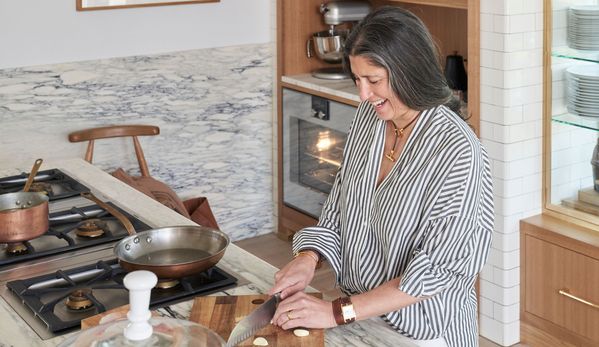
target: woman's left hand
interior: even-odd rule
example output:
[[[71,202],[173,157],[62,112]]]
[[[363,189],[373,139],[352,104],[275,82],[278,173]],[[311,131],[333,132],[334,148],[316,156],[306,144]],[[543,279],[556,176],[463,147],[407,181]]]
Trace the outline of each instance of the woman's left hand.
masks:
[[[316,298],[303,292],[298,292],[280,302],[272,320],[272,324],[279,326],[285,330],[298,327],[313,328],[328,328],[337,326],[334,317],[331,302]]]

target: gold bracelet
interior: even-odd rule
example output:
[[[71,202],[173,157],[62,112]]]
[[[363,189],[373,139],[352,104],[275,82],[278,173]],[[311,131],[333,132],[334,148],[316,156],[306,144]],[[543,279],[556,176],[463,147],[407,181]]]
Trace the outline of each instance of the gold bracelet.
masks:
[[[319,255],[315,254],[315,251],[307,250],[303,250],[298,252],[294,255],[294,259],[295,258],[302,255],[307,256],[311,258],[316,261],[316,264],[315,269],[319,269],[321,267],[322,263],[322,259]]]

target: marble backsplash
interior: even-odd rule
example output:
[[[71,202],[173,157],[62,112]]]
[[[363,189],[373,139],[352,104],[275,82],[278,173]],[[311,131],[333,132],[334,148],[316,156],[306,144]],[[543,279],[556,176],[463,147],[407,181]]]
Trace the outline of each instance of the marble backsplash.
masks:
[[[0,70],[0,168],[9,168],[36,158],[54,159],[84,156],[86,143],[69,143],[67,137],[70,132],[86,128],[118,124],[147,124],[160,126],[161,135],[140,138],[152,175],[168,184],[183,198],[207,196],[222,230],[236,240],[270,232],[274,229],[272,183],[272,102],[273,47],[268,44],[194,50],[147,56],[138,56]],[[135,175],[138,169],[132,144],[126,139],[109,139],[96,142],[93,163],[106,171],[122,166]]]

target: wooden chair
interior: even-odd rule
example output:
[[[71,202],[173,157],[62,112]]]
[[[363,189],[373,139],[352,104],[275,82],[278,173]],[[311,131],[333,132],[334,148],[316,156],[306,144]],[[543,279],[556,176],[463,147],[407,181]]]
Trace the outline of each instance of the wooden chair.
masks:
[[[76,142],[89,141],[85,156],[85,160],[92,164],[94,145],[94,140],[101,139],[119,137],[132,137],[135,151],[142,177],[150,177],[150,175],[145,157],[137,136],[152,136],[160,134],[160,130],[158,126],[140,125],[118,125],[116,126],[110,126],[86,129],[74,132],[69,134],[68,138],[70,142]]]
[[[68,136],[70,142],[76,142],[89,141],[85,156],[85,160],[92,164],[95,140],[102,139],[120,137],[132,137],[135,151],[140,170],[141,177],[128,175],[121,167],[112,173],[113,176],[166,206],[189,218],[190,216],[183,202],[169,186],[155,178],[151,177],[145,157],[137,136],[151,136],[158,135],[160,131],[159,127],[146,125],[118,125],[116,126],[110,126],[86,129],[74,132]]]
[[[128,175],[123,169],[118,169],[112,173],[113,176],[177,212],[199,224],[218,229],[219,227],[210,207],[208,201],[205,197],[199,197],[182,201],[172,189],[167,185],[151,177],[143,151],[137,137],[140,136],[151,136],[158,135],[160,131],[159,127],[155,126],[141,125],[120,125],[116,126],[101,127],[82,130],[71,133],[68,137],[70,142],[76,142],[89,141],[85,156],[85,160],[92,164],[94,145],[94,140],[101,139],[119,137],[132,137],[136,156],[140,167],[141,177],[136,177]]]

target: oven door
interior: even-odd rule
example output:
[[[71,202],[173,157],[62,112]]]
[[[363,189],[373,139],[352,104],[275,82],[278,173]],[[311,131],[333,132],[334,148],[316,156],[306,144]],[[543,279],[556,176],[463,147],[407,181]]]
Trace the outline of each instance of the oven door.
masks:
[[[286,205],[315,218],[319,217],[324,202],[330,192],[334,179],[342,160],[342,155],[350,125],[356,111],[355,107],[319,97],[283,88],[283,201]]]

